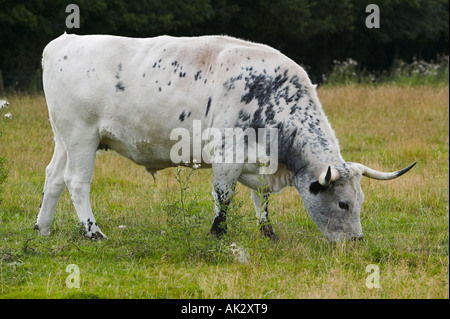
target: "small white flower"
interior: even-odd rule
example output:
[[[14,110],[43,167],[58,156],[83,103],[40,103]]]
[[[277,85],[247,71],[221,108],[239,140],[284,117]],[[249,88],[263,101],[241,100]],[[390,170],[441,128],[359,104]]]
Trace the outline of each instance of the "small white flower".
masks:
[[[2,109],[8,107],[9,103],[5,100],[0,100],[0,109]]]
[[[15,262],[8,263],[8,266],[12,268],[16,269],[21,266],[24,265],[23,263],[14,261]]]
[[[199,168],[201,165],[199,164],[194,164],[192,167],[194,170]]]
[[[239,247],[234,243],[233,242],[230,246],[231,251],[235,258],[236,259],[241,263],[246,263],[248,262],[248,258],[247,255],[243,249]]]
[[[8,113],[4,115],[7,119],[10,119],[12,117],[11,113]]]
[[[123,225],[119,225],[118,228],[120,229],[124,229],[128,227],[124,225]]]

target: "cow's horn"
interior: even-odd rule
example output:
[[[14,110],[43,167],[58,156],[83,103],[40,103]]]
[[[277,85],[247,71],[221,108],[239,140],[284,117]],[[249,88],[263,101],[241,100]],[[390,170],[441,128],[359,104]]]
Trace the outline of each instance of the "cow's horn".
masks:
[[[417,162],[414,162],[414,163],[403,169],[395,172],[388,172],[390,173],[382,172],[378,171],[367,167],[361,164],[356,164],[362,171],[362,175],[371,178],[378,180],[389,180],[394,179],[404,174],[410,170],[411,168],[415,166]]]
[[[327,186],[332,182],[336,181],[339,177],[339,172],[335,168],[331,168],[329,165],[327,171],[321,173],[318,180],[319,184],[323,186]]]

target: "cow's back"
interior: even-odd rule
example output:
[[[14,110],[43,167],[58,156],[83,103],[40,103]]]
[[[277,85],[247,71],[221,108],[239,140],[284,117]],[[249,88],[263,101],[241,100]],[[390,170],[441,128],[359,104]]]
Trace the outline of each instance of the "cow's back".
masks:
[[[227,77],[226,73],[244,67],[255,66],[258,56],[282,56],[278,51],[267,46],[224,36],[209,36],[186,38],[163,36],[152,38],[132,38],[103,35],[80,36],[68,34],[63,35],[49,43],[44,50],[43,56],[44,82],[46,92],[52,94],[52,87],[59,91],[64,90],[64,94],[74,96],[80,101],[95,99],[110,102],[123,97],[131,98],[132,93],[138,93],[140,99],[149,96],[156,98],[155,93],[160,93],[166,101],[168,93],[172,96],[175,92],[191,93],[203,83],[201,92],[221,85],[215,81]]]

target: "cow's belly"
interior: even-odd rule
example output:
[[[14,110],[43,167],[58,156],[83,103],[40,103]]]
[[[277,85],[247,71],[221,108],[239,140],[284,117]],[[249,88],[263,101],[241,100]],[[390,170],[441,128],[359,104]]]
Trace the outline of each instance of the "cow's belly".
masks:
[[[171,152],[174,145],[180,141],[180,139],[170,140],[170,132],[166,130],[161,135],[162,127],[147,128],[147,130],[143,130],[143,126],[138,126],[142,129],[139,131],[129,127],[103,125],[100,128],[100,138],[99,149],[108,150],[113,150],[123,156],[131,160],[136,164],[144,166],[149,170],[159,170],[170,167],[175,167],[186,163],[179,163],[171,157]],[[201,158],[201,168],[211,168],[210,162],[203,162]],[[195,160],[191,151],[189,155],[188,163],[192,164]],[[205,144],[201,144],[202,149]],[[190,148],[192,151],[192,143]]]
[[[99,145],[99,149],[109,150],[113,150],[123,156],[131,160],[135,163],[149,168],[162,169],[168,167],[174,166],[170,158],[171,141],[162,140],[157,140],[152,137],[152,135],[141,135],[134,131],[132,132],[128,131],[124,128],[112,128],[104,125],[100,130],[100,136],[101,140]]]
[[[251,189],[256,190],[260,188],[263,180],[263,175],[259,174],[259,172],[260,166],[256,164],[250,163],[245,163],[243,166],[242,172],[238,180],[240,183],[247,187]]]

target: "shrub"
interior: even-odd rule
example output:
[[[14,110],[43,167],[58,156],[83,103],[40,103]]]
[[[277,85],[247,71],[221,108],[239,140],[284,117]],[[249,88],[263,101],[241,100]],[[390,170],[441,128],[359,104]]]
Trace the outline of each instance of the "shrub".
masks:
[[[358,67],[358,62],[348,57],[345,61],[340,61],[334,60],[331,73],[327,75],[321,75],[324,85],[373,84],[390,83],[404,85],[437,85],[449,83],[449,55],[442,55],[437,57],[436,61],[433,60],[429,62],[415,58],[409,64],[402,60],[395,60],[389,72],[385,71],[381,72],[368,72]]]
[[[431,84],[448,83],[449,71],[449,56],[438,56],[437,60],[428,62],[414,58],[411,64],[407,64],[402,60],[395,60],[390,73],[390,81],[399,84],[417,85],[418,84]]]
[[[340,84],[344,84],[357,83],[358,81],[357,68],[358,62],[350,58],[348,58],[344,61],[340,61],[334,60],[333,63],[334,64],[331,72],[327,78],[325,75],[322,76],[325,83],[332,85]]]

